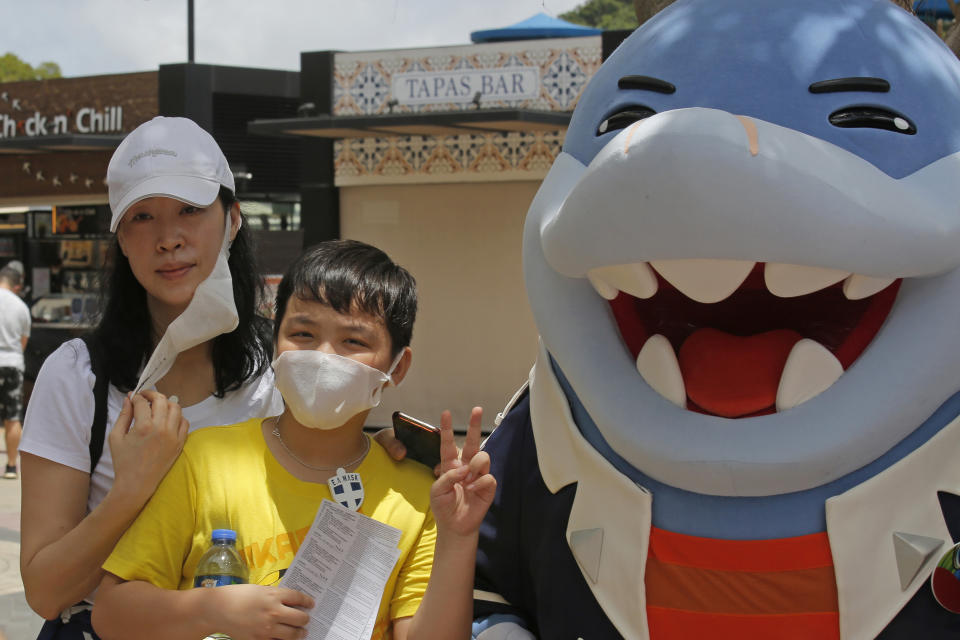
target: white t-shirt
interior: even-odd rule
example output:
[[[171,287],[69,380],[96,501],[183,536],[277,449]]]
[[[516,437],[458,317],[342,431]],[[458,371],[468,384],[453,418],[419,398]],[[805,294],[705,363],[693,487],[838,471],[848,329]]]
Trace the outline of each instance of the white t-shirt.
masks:
[[[90,462],[89,447],[95,404],[93,389],[95,381],[86,344],[80,339],[74,339],[64,343],[46,359],[39,372],[26,413],[20,450],[89,473]],[[182,414],[190,422],[190,432],[203,427],[238,423],[253,418],[279,415],[283,410],[282,396],[276,391],[272,370],[268,368],[266,372],[235,391],[229,392],[222,398],[211,396],[196,404],[183,408]],[[107,438],[121,410],[124,394],[111,384],[108,388],[106,433],[102,455],[92,477],[87,509],[92,510],[102,501],[114,481],[111,453]]]
[[[17,295],[8,289],[0,287],[0,367],[14,367],[21,371],[25,370],[22,344],[22,337],[30,335],[31,319],[29,308]]]

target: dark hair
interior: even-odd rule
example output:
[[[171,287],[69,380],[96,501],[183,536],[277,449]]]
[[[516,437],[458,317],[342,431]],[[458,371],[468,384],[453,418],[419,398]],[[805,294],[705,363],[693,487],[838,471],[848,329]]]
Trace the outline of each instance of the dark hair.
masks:
[[[93,335],[103,353],[111,383],[124,392],[132,390],[136,385],[140,370],[153,350],[152,323],[148,309],[145,290],[133,274],[128,260],[120,249],[115,235],[109,251],[101,283],[101,316]],[[212,353],[217,398],[238,388],[250,379],[262,373],[270,362],[271,347],[268,321],[255,313],[263,293],[263,283],[257,267],[253,239],[247,226],[242,224],[231,246],[228,263],[232,277],[234,297],[238,314],[238,326],[233,332],[213,338]],[[227,214],[236,200],[231,191],[221,186],[218,198]]]
[[[21,286],[22,282],[22,276],[20,271],[10,266],[4,266],[0,271],[0,282],[6,282],[11,287]]]
[[[275,342],[291,295],[304,300],[315,300],[345,314],[358,310],[383,320],[391,339],[391,355],[395,356],[410,343],[417,309],[416,283],[412,275],[404,268],[396,264],[380,249],[356,240],[334,240],[321,243],[308,249],[291,264],[278,287],[275,309],[274,334]]]

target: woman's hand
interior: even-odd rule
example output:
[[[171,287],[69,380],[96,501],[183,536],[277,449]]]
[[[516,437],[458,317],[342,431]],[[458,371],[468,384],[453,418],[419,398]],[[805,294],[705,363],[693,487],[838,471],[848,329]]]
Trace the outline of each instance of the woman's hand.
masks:
[[[405,458],[407,454],[406,446],[398,439],[395,436],[393,428],[389,427],[384,427],[374,434],[374,440],[384,448],[392,459],[399,462]]]
[[[181,409],[174,396],[168,399],[157,391],[142,392],[124,399],[123,406],[109,437],[109,441],[115,474],[115,480],[112,491],[120,491],[145,504],[182,450],[190,424],[181,414]]]
[[[443,412],[441,419],[441,448],[440,477],[433,485],[431,491],[431,505],[438,528],[460,536],[474,535],[494,498],[496,481],[489,472],[490,464],[489,455],[480,450],[482,409],[476,406],[471,413],[466,439],[462,452],[458,452],[454,439],[450,411]]]
[[[396,437],[394,428],[390,427],[385,427],[376,432],[373,437],[375,441],[383,447],[387,452],[391,459],[398,462],[406,458],[408,452],[406,447],[403,442]],[[435,477],[441,476],[441,464],[437,463],[433,469]]]
[[[114,484],[103,501],[87,514],[90,470],[80,470],[28,453],[22,455],[23,482],[21,573],[30,606],[46,619],[53,619],[64,608],[89,595],[101,580],[102,572],[100,568],[121,536],[147,501],[180,452],[186,437],[188,423],[180,414],[180,407],[155,391],[124,400],[123,408],[109,436],[115,474]]]

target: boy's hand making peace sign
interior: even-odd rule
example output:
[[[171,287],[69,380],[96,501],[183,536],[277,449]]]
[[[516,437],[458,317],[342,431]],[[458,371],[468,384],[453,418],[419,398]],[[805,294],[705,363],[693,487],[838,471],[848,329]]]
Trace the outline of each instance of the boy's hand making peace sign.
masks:
[[[459,455],[454,440],[451,415],[449,411],[443,412],[441,419],[440,476],[431,488],[431,507],[439,529],[448,530],[450,534],[464,536],[476,534],[480,524],[493,500],[496,488],[496,479],[489,473],[490,463],[488,454],[480,450],[482,409],[476,406],[471,413],[465,444]]]

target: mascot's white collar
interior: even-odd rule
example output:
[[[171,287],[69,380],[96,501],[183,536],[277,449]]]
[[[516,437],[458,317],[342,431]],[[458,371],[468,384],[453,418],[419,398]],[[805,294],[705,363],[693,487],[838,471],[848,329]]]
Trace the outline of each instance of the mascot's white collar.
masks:
[[[568,523],[566,536],[588,585],[611,621],[624,637],[641,640],[649,637],[645,605],[644,577],[651,522],[652,499],[649,492],[621,474],[586,441],[577,429],[562,390],[550,367],[549,358],[541,341],[539,357],[530,374],[530,411],[540,470],[547,488],[553,493],[572,483],[578,484]],[[580,544],[571,544],[572,538],[588,541]]]
[[[956,419],[912,454],[870,480],[826,502],[827,529],[837,577],[841,639],[875,638],[928,578],[929,574],[951,540],[936,495],[939,490],[960,494],[960,466],[951,461],[960,446],[960,418]],[[583,438],[575,424],[566,399],[550,365],[549,357],[541,342],[539,357],[530,374],[530,411],[540,470],[547,488],[553,493],[570,484],[578,483],[565,535],[586,581],[609,619],[626,638],[648,639],[644,579],[651,523],[653,495],[621,474]],[[895,552],[894,533],[902,533],[945,541],[925,558],[903,589]]]

